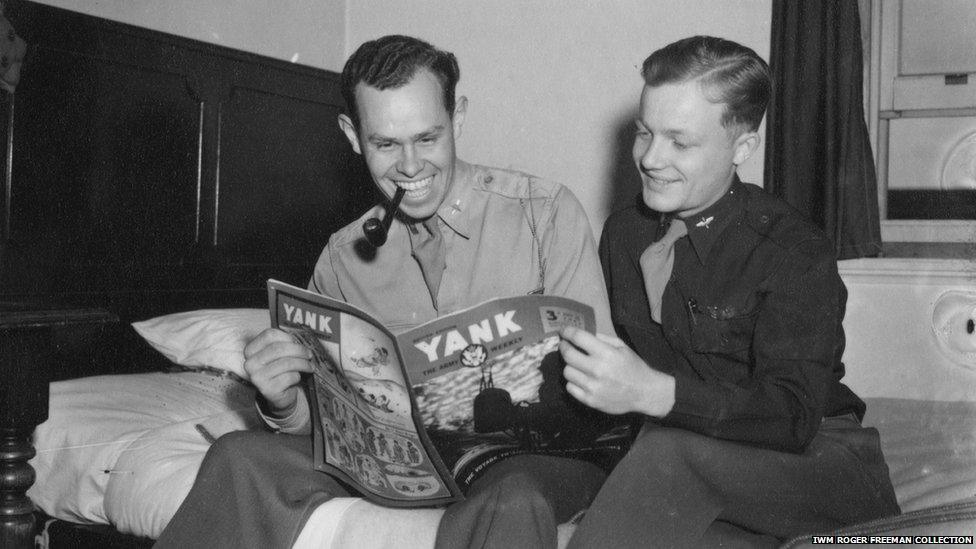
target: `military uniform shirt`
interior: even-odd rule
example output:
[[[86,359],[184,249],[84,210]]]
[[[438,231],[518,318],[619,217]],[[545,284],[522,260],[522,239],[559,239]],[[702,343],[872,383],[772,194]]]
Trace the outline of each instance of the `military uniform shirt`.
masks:
[[[838,274],[833,248],[826,236],[791,207],[756,186],[735,180],[727,194],[705,211],[685,220],[690,234],[676,242],[674,270],[664,292],[660,325],[651,319],[639,263],[640,254],[654,241],[660,215],[639,204],[612,214],[605,225],[600,248],[616,331],[651,366],[676,377],[676,400],[672,411],[659,422],[710,436],[795,452],[802,451],[817,431],[822,418],[850,412],[863,417],[864,403],[842,383],[844,338],[842,324],[847,292]]]
[[[373,315],[396,334],[438,317],[479,304],[492,298],[524,295],[541,289],[546,294],[570,297],[594,307],[597,332],[612,333],[606,287],[589,221],[577,198],[564,186],[515,171],[473,165],[457,160],[454,184],[436,213],[446,249],[446,265],[434,304],[417,260],[412,255],[407,225],[398,218],[392,222],[385,245],[375,249],[366,244],[361,227],[366,218],[382,215],[378,206],[333,234],[317,262],[308,289],[354,305]],[[294,434],[309,431],[307,403],[301,398],[292,415],[280,419],[265,418],[274,427]]]

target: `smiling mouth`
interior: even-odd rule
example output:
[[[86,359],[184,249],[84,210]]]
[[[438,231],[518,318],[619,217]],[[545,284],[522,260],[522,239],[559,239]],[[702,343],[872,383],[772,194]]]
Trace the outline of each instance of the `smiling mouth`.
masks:
[[[665,187],[671,185],[676,184],[681,181],[677,179],[664,179],[655,177],[645,174],[645,181],[653,186],[660,187]]]
[[[399,188],[403,188],[406,192],[405,198],[410,199],[417,199],[426,195],[431,189],[434,176],[430,176],[424,179],[415,181],[393,181]]]

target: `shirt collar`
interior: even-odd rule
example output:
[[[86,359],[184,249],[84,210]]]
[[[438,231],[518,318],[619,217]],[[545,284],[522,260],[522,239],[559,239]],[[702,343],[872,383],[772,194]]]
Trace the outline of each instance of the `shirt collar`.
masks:
[[[476,195],[473,180],[476,172],[471,165],[459,159],[455,159],[454,179],[451,188],[438,209],[437,214],[445,224],[462,237],[470,239],[472,204]]]
[[[712,247],[727,227],[731,224],[741,211],[740,204],[745,195],[737,175],[735,175],[732,184],[726,193],[716,202],[703,211],[684,219],[688,230],[688,237],[701,263],[705,263]]]

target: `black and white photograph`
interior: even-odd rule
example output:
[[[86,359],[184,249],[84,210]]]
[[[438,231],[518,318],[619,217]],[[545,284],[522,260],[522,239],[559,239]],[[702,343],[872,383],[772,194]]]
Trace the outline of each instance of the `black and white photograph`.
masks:
[[[940,545],[973,547],[976,536],[976,0],[0,0],[0,549],[602,549]]]

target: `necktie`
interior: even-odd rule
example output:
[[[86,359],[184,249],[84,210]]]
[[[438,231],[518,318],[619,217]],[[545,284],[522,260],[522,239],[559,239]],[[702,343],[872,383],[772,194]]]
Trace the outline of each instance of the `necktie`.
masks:
[[[426,284],[430,293],[434,307],[437,308],[437,297],[439,286],[446,263],[443,239],[438,223],[438,216],[434,215],[418,225],[414,225],[409,232],[413,256],[417,261],[420,267]]]
[[[675,217],[671,221],[667,231],[663,238],[652,244],[643,252],[639,260],[644,280],[645,287],[652,317],[656,322],[661,323],[661,309],[663,293],[671,274],[674,261],[674,245],[676,241],[687,234],[686,224],[679,218]]]

